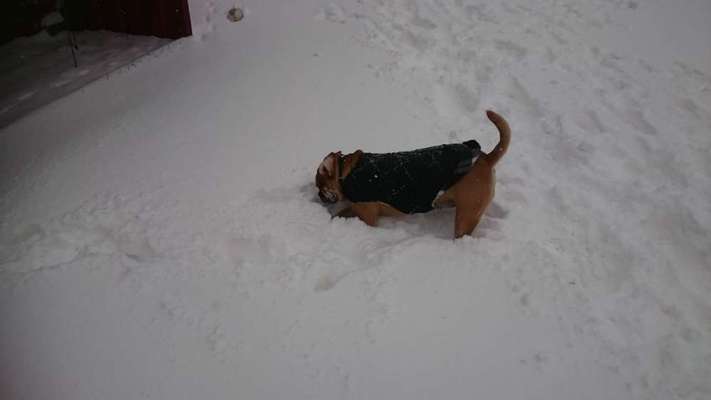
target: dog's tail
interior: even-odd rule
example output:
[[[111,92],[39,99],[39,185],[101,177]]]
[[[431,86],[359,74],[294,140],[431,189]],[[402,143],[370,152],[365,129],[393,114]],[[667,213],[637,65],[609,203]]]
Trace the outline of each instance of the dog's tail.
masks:
[[[492,111],[488,110],[485,112],[492,123],[496,126],[499,131],[500,137],[500,141],[489,154],[482,154],[482,157],[493,167],[501,158],[506,152],[509,146],[510,140],[510,128],[507,122],[503,117]]]

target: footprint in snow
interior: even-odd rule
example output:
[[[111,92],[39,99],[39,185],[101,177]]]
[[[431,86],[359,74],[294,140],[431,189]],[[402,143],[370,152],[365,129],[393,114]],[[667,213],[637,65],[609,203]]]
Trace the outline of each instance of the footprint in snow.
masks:
[[[342,7],[333,3],[331,3],[326,6],[319,9],[315,16],[316,20],[324,20],[329,21],[335,23],[339,23],[344,24],[346,21],[346,14]]]

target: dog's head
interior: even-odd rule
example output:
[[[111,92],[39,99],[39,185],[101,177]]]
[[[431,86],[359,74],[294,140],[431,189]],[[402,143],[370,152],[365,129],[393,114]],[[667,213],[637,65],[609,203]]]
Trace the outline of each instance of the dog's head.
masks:
[[[341,164],[342,153],[340,152],[331,152],[325,157],[317,169],[315,180],[315,183],[318,190],[318,195],[322,202],[327,203],[336,203],[343,200],[343,196],[339,179]]]

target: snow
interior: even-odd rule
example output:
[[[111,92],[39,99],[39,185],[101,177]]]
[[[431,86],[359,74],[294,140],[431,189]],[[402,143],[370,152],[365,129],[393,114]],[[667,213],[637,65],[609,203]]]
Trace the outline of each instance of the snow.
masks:
[[[239,2],[246,18],[233,24],[225,16],[235,2],[191,2],[195,37],[174,42],[159,53],[38,110],[0,131],[0,398],[54,399],[197,398],[303,398],[706,399],[711,397],[711,235],[711,68],[707,1],[662,2],[588,1],[302,1]],[[497,167],[497,196],[474,237],[452,241],[452,210],[439,210],[370,228],[356,220],[333,219],[317,199],[312,179],[322,158],[331,151],[392,152],[476,138],[489,151],[499,137],[483,112],[488,108],[501,112],[512,126],[512,147]]]

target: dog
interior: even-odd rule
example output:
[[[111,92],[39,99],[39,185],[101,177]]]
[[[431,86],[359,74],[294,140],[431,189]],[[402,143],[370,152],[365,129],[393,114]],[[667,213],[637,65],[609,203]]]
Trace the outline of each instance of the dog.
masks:
[[[510,141],[510,127],[505,119],[493,111],[486,111],[487,118],[498,128],[500,138],[498,143],[490,153],[481,152],[479,144],[475,140],[454,144],[448,144],[410,151],[378,154],[358,150],[344,156],[341,151],[329,153],[318,166],[315,181],[319,197],[323,203],[330,204],[346,201],[351,204],[337,213],[335,217],[357,217],[369,226],[376,226],[380,216],[397,217],[409,214],[429,211],[435,208],[455,206],[454,237],[459,238],[473,232],[493,198],[495,189],[495,166],[507,151]]]

